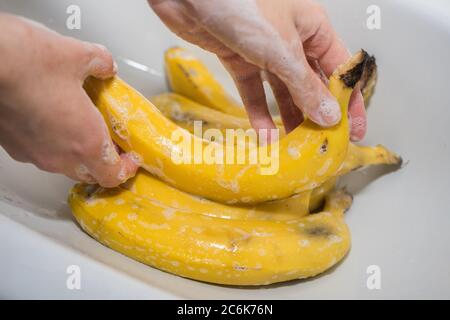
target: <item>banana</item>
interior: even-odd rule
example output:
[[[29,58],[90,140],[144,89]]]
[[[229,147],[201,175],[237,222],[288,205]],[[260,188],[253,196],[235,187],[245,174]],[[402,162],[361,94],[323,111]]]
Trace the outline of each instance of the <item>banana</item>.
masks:
[[[374,165],[397,165],[401,164],[401,158],[381,145],[373,147],[360,146],[350,143],[346,158],[342,166],[335,177],[331,178],[322,185],[314,189],[312,194],[305,192],[289,197],[290,198],[266,202],[253,206],[253,209],[261,210],[272,213],[277,213],[281,212],[285,213],[290,212],[297,214],[305,214],[318,208],[323,201],[325,195],[333,189],[336,183],[336,177],[344,175],[351,171]],[[247,129],[251,127],[248,120],[211,109],[180,95],[172,93],[165,93],[152,97],[150,100],[163,114],[178,125],[194,134],[194,121],[199,121],[203,123],[204,127],[220,129],[224,134],[226,129],[233,129],[240,128]],[[307,200],[308,196],[312,199]]]
[[[273,174],[265,175],[263,165],[250,163],[242,164],[235,163],[225,165],[198,163],[192,155],[184,163],[175,163],[172,158],[172,154],[180,154],[180,145],[171,139],[172,132],[183,132],[194,147],[198,146],[203,150],[213,150],[217,144],[189,134],[162,115],[158,109],[141,95],[117,77],[105,81],[89,78],[85,84],[85,89],[104,117],[110,129],[114,141],[124,150],[136,152],[141,158],[145,168],[178,189],[217,201],[229,203],[257,203],[269,200],[281,199],[314,188],[335,175],[345,159],[348,147],[349,135],[347,109],[352,89],[359,80],[371,59],[366,52],[361,51],[348,62],[337,69],[330,78],[329,88],[340,103],[342,114],[342,122],[331,128],[324,129],[306,119],[302,124],[279,142],[278,170]],[[259,145],[255,152],[260,155],[269,152]]]
[[[173,92],[186,97],[210,108],[232,115],[243,118],[247,118],[246,112],[243,106],[237,103],[225,90],[221,84],[217,81],[212,73],[208,69],[205,64],[194,56],[186,49],[178,47],[174,47],[167,50],[165,56],[165,68],[169,84]],[[279,116],[273,116],[274,123],[280,127],[284,126]]]
[[[236,129],[240,128],[245,129],[250,129],[251,126],[247,118],[231,115],[202,105],[178,94],[172,93],[164,93],[150,98],[150,101],[168,118],[176,124],[194,134],[194,121],[201,121],[204,129],[220,129],[224,134],[226,129]]]
[[[132,179],[123,186],[139,196],[147,198],[152,201],[158,202],[167,207],[171,207],[186,210],[191,209],[196,212],[215,217],[227,219],[288,220],[307,215],[320,207],[326,195],[334,189],[337,181],[337,177],[358,169],[375,165],[401,165],[401,158],[396,155],[385,148],[381,146],[371,147],[362,147],[350,144],[346,160],[336,177],[331,178],[323,184],[313,189],[292,196],[288,198],[251,205],[227,205],[200,198],[178,190],[164,183],[146,172],[141,171]]]
[[[332,267],[346,255],[350,247],[350,233],[344,221],[344,211],[351,205],[352,197],[342,191],[334,192],[328,196],[323,212],[289,221],[280,221],[225,219],[217,217],[210,217],[189,211],[164,207],[146,198],[140,197],[128,190],[118,188],[106,190],[95,186],[78,184],[72,190],[68,199],[76,220],[87,233],[106,246],[143,263],[180,276],[207,282],[228,285],[263,285],[295,279],[302,279],[314,276]]]
[[[370,166],[377,165],[390,165],[401,166],[403,161],[401,157],[381,145],[373,146],[360,146],[350,143],[348,151],[346,158],[341,167],[338,171],[338,176],[341,176],[353,171]]]
[[[246,112],[231,96],[227,94],[221,85],[203,63],[194,56],[190,54],[188,50],[178,47],[174,47],[166,51],[165,58],[165,64],[166,72],[171,89],[176,93],[180,94],[209,107],[225,113],[241,117],[246,117]]]
[[[168,118],[178,125],[184,128],[194,134],[194,121],[199,121],[204,124],[204,127],[225,130],[238,128],[247,129],[252,128],[248,120],[237,117],[213,110],[209,108],[180,95],[172,93],[164,93],[151,98],[151,102]],[[397,155],[381,145],[373,146],[359,146],[349,142],[346,158],[336,176],[341,176],[351,171],[369,166],[386,164],[389,165],[397,165],[401,164],[401,158]]]
[[[329,194],[335,189],[338,179],[337,177],[333,177],[328,180],[321,185],[312,190],[311,193],[310,200],[308,206],[308,212],[310,213],[314,212],[320,208],[324,203],[325,198]],[[285,200],[288,201],[289,198]]]
[[[132,192],[136,195],[147,199],[164,207],[193,212],[207,216],[225,219],[285,221],[295,219],[309,214],[309,204],[311,200],[315,203],[323,201],[324,196],[320,193],[314,194],[309,190],[290,198],[282,204],[276,201],[250,206],[236,206],[223,204],[194,196],[174,188],[166,184],[145,171],[141,171],[133,178],[121,186]]]

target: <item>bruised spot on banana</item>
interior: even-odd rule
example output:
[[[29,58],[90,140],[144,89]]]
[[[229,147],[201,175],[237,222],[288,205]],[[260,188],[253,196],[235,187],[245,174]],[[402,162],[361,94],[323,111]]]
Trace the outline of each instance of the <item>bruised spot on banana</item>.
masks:
[[[372,61],[367,53],[361,51],[348,62],[336,70],[330,78],[329,86],[330,90],[340,103],[342,114],[342,121],[332,128],[322,128],[307,119],[297,128],[279,141],[278,169],[274,174],[266,175],[261,172],[263,169],[260,164],[230,164],[224,165],[197,163],[192,159],[184,163],[174,163],[171,155],[179,151],[179,146],[171,140],[171,133],[181,128],[169,120],[151,103],[131,87],[117,77],[105,81],[90,78],[86,81],[85,89],[106,120],[114,140],[123,150],[135,152],[141,156],[145,168],[178,189],[216,201],[232,203],[257,203],[269,200],[282,199],[310,189],[323,183],[336,174],[346,157],[349,141],[347,107],[354,85],[364,72],[368,61]],[[194,146],[200,145],[206,148],[211,142],[189,134]],[[113,131],[111,119],[121,124],[121,134]],[[341,78],[351,73],[354,81],[345,83]],[[296,158],[291,156],[292,149],[296,149],[299,156]],[[325,141],[327,146],[325,152],[321,149]]]

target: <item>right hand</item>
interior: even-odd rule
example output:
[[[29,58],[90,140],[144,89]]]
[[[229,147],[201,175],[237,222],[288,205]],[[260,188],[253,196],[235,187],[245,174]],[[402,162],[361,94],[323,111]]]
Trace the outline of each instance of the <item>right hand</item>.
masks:
[[[41,169],[50,172],[63,174],[73,179],[89,183],[98,183],[104,187],[115,187],[135,175],[138,165],[130,154],[119,155],[112,141],[103,118],[82,88],[85,78],[89,76],[105,79],[115,75],[116,69],[112,56],[105,48],[99,45],[80,41],[60,35],[37,23],[18,17],[0,13],[0,56],[1,60],[0,73],[0,144],[15,160],[32,163]]]
[[[230,73],[234,80],[244,103],[252,126],[256,129],[268,129],[276,128],[269,113],[262,82],[264,73],[272,88],[287,132],[296,128],[303,121],[303,114],[313,121],[324,127],[335,125],[341,118],[340,106],[327,88],[321,76],[329,77],[336,68],[347,61],[351,56],[332,26],[323,8],[313,1],[307,0],[148,0],[154,11],[169,28],[180,37],[205,49],[216,54]],[[363,98],[360,90],[355,90],[349,105],[349,115],[352,121],[351,134],[352,140],[362,140],[366,130],[366,116]]]

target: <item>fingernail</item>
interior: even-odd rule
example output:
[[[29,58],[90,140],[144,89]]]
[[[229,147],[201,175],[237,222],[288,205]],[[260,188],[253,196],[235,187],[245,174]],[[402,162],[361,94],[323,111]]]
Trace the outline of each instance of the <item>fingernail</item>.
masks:
[[[338,103],[335,99],[325,98],[321,100],[316,113],[316,118],[315,118],[319,125],[324,126],[329,126],[337,124],[341,118],[341,114],[340,107]]]
[[[93,44],[102,50],[106,52],[110,52],[109,51],[106,47],[106,46],[103,45],[98,43],[93,43]]]
[[[117,179],[122,183],[126,182],[131,176],[130,175],[130,174],[125,166],[122,166],[118,174]]]
[[[351,134],[350,136],[350,140],[353,142],[358,142],[362,140],[363,138],[363,136],[360,136],[355,134]]]
[[[118,66],[116,62],[114,60],[113,65],[113,72],[115,75],[118,71]]]

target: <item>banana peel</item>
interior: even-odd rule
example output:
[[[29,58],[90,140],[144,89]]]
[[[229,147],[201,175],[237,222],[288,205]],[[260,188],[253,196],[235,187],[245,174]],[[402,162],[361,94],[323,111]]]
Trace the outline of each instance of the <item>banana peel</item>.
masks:
[[[136,260],[164,271],[188,278],[213,283],[229,285],[264,285],[296,279],[304,279],[321,273],[339,262],[347,253],[350,247],[350,234],[343,217],[345,210],[351,205],[352,198],[342,190],[329,195],[323,212],[287,221],[248,220],[230,219],[207,216],[191,211],[169,208],[136,195],[128,190],[118,188],[106,190],[98,187],[80,184],[75,186],[70,193],[69,202],[75,217],[84,230],[101,243]]]
[[[228,114],[246,118],[246,111],[226,92],[222,86],[204,64],[187,50],[179,47],[175,47],[166,51],[165,56],[165,68],[171,90],[178,94],[189,98],[211,108]]]

